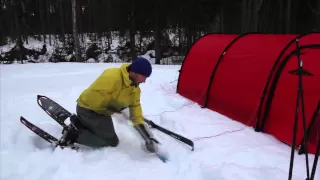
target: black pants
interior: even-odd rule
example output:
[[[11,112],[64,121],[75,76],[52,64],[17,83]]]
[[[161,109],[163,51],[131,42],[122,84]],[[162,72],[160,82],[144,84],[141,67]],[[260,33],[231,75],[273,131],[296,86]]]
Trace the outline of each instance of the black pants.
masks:
[[[117,134],[115,132],[114,126],[112,121],[112,117],[100,114],[97,113],[91,110],[83,108],[77,105],[76,109],[77,115],[78,115],[81,122],[86,128],[87,129],[81,129],[80,132],[79,136],[77,140],[77,143],[92,147],[99,147],[110,146],[114,147],[118,145],[119,141]]]

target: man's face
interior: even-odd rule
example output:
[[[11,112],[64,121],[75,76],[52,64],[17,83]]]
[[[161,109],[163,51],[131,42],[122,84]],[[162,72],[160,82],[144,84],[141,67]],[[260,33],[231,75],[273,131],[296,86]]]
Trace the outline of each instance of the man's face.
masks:
[[[146,76],[133,72],[131,72],[131,78],[130,78],[133,82],[135,86],[139,86],[140,83],[145,83],[145,82],[147,78]]]

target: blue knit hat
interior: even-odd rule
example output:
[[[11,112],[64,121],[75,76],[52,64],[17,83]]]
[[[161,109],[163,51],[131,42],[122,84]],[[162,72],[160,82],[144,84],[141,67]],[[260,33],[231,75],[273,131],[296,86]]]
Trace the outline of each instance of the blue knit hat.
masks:
[[[152,67],[150,62],[146,59],[141,57],[137,57],[131,64],[129,68],[130,71],[143,75],[147,77],[149,77],[151,75],[152,71]]]

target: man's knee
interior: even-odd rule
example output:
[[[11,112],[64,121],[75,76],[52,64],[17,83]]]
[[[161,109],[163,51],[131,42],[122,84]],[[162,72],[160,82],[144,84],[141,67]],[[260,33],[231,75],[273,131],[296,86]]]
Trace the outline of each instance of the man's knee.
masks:
[[[116,147],[119,143],[119,140],[117,136],[115,136],[115,137],[111,139],[108,141],[108,145],[112,147]]]

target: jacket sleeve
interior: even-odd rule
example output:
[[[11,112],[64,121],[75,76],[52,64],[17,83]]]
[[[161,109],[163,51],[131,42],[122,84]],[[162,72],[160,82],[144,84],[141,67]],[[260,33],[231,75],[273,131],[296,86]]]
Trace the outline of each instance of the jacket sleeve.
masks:
[[[144,123],[144,119],[142,113],[142,109],[140,101],[140,95],[141,93],[139,87],[136,94],[135,93],[134,103],[129,106],[130,118],[133,123],[134,127],[136,125],[142,124]]]

